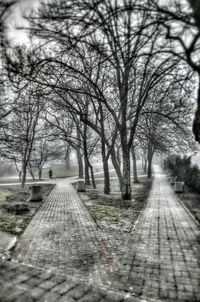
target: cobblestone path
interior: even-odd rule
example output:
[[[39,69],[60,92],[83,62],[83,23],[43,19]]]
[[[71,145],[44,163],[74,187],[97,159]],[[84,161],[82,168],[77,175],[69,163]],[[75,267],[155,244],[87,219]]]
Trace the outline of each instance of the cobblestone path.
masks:
[[[199,228],[196,222],[180,203],[174,194],[166,178],[157,167],[153,186],[148,201],[147,206],[137,224],[135,230],[131,233],[124,250],[124,252],[117,272],[120,282],[115,285],[135,293],[149,297],[166,299],[172,301],[178,300],[183,301],[200,301],[200,245],[198,240]],[[116,273],[114,277],[116,280]]]
[[[21,239],[15,252],[14,259],[23,263],[0,263],[0,301],[88,301],[128,301],[177,301],[200,301],[200,258],[199,227],[193,218],[175,196],[165,176],[157,169],[147,205],[132,232],[125,234],[113,234],[107,235],[103,230],[99,231],[71,184],[69,180],[57,180],[57,185],[32,220]],[[7,295],[8,299],[3,300]]]
[[[106,270],[112,258],[95,225],[82,202],[69,181],[65,180],[57,180],[57,184],[47,199],[32,220],[21,239],[14,255],[14,257],[17,261],[40,268],[49,269],[58,273],[70,275],[80,280],[101,284],[105,274]]]
[[[92,285],[78,280],[74,280],[69,276],[65,275],[65,276],[53,273],[53,272],[40,269],[17,263],[3,262],[0,259],[0,301],[3,302],[78,302],[151,302],[155,302],[155,300],[138,297],[129,293],[120,292],[96,285],[97,284]]]

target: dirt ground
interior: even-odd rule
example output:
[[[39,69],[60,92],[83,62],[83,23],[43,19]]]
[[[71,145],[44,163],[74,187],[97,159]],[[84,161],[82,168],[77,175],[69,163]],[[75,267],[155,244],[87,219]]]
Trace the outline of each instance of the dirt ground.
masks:
[[[36,212],[44,201],[46,197],[47,197],[54,186],[53,184],[42,184],[42,189],[41,189],[44,199],[43,201],[39,202],[26,202],[30,194],[29,186],[25,186],[24,190],[17,186],[1,186],[0,189],[0,230],[3,231],[8,232],[14,235],[21,235],[29,223]],[[18,209],[18,211],[15,210]]]
[[[177,195],[185,205],[191,212],[199,223],[200,223],[200,193],[194,191],[190,188],[186,186],[185,187],[185,192],[183,193],[177,193]]]
[[[89,212],[91,216],[94,220],[98,227],[105,229],[109,228],[110,229],[118,230],[126,232],[130,232],[134,224],[145,205],[152,185],[152,180],[149,180],[145,177],[141,177],[139,183],[132,185],[132,200],[124,202],[121,200],[119,188],[117,180],[111,180],[111,194],[109,195],[103,194],[103,181],[97,181],[97,189],[93,189],[91,186],[87,186],[86,192],[79,193],[81,198]]]

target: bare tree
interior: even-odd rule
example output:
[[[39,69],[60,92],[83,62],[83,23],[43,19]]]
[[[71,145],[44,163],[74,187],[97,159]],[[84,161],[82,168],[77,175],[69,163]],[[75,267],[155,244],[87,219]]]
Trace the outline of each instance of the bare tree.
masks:
[[[105,192],[109,193],[110,188],[109,183],[108,160],[110,155],[118,176],[123,199],[131,199],[130,160],[130,153],[136,133],[137,127],[145,109],[152,101],[152,95],[155,90],[161,89],[159,83],[172,79],[175,70],[180,69],[181,58],[174,57],[173,53],[168,51],[168,46],[163,36],[163,23],[156,18],[152,19],[145,10],[140,9],[139,1],[117,1],[109,3],[105,1],[81,1],[67,2],[60,0],[44,4],[38,15],[30,19],[33,45],[33,51],[17,49],[12,58],[8,57],[10,75],[17,73],[21,76],[20,88],[25,89],[33,82],[37,84],[42,94],[47,100],[55,103],[57,107],[62,108],[67,112],[74,115],[78,121],[85,124],[84,128],[90,127],[101,139],[101,148],[104,171],[105,187]],[[122,155],[118,157],[122,163],[122,170],[116,155],[116,149]],[[87,152],[87,143],[84,143],[85,155]],[[85,160],[87,166],[87,154]]]
[[[2,143],[1,154],[4,156],[14,160],[16,164],[20,162],[21,164],[20,174],[22,175],[21,180],[21,184],[23,188],[25,184],[27,169],[33,146],[36,133],[39,116],[41,108],[41,105],[39,100],[32,97],[30,94],[28,98],[22,94],[18,99],[18,105],[12,113],[12,114],[8,116],[7,125],[6,127],[2,129],[2,138],[1,145]]]

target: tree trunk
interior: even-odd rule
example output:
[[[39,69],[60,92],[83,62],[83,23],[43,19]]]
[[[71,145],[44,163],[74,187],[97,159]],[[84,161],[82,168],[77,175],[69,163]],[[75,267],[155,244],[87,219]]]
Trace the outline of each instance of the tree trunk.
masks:
[[[152,148],[149,148],[148,153],[148,167],[147,174],[149,180],[152,176],[152,165],[153,153],[151,149]]]
[[[85,176],[85,183],[86,185],[90,185],[90,182],[89,167],[88,153],[87,146],[87,126],[85,123],[83,126],[83,146],[84,156],[84,160]]]
[[[121,156],[120,149],[118,146],[117,151],[117,159],[119,167],[121,168]]]
[[[108,162],[109,156],[106,156],[106,152],[105,137],[104,120],[104,116],[102,108],[102,106],[100,103],[100,107],[101,121],[100,119],[101,125],[101,134],[102,132],[101,139],[101,145],[102,161],[103,165],[104,179],[104,194],[110,194],[110,180],[109,171]]]
[[[108,160],[106,157],[103,161],[103,165],[104,177],[104,194],[110,194],[110,178],[109,173]]]
[[[85,183],[86,185],[90,185],[90,181],[89,168],[88,156],[87,145],[87,139],[86,141],[87,135],[87,126],[88,125],[84,124],[84,138],[83,145],[84,155],[84,159],[85,175]]]
[[[22,165],[22,174],[21,183],[21,187],[24,188],[26,180],[27,168],[29,162],[30,154],[30,150],[28,155],[28,147],[27,145],[23,156]]]
[[[93,168],[91,164],[89,164],[89,166],[91,174],[92,182],[93,188],[96,188],[95,178],[94,177]]]
[[[25,164],[23,164],[22,171],[21,183],[21,187],[24,188],[26,180],[26,168],[27,168]]]
[[[19,171],[18,173],[20,184],[22,180],[22,171]]]
[[[198,90],[197,103],[197,108],[195,113],[195,117],[193,123],[193,131],[195,138],[196,141],[200,143],[200,74],[199,77],[199,86]]]
[[[123,171],[122,188],[122,199],[125,200],[131,200],[131,187],[130,170],[130,155],[125,145],[121,148],[123,149],[122,153],[123,163]]]
[[[122,185],[123,179],[121,171],[116,158],[116,154],[114,148],[113,149],[111,153],[111,157],[112,163],[117,175],[119,183],[120,190],[122,193]]]
[[[66,169],[69,170],[70,170],[70,159],[71,147],[72,146],[68,145],[66,151],[65,159]]]
[[[44,169],[40,168],[39,167],[38,174],[39,180],[41,180],[42,176],[42,170]]]
[[[147,157],[144,162],[144,170],[145,174],[147,171],[147,161],[148,163]]]
[[[17,163],[15,159],[14,161],[15,167],[17,172],[18,172],[19,181],[21,184],[22,173],[21,169],[20,171],[17,165]]]
[[[86,185],[90,185],[91,184],[90,181],[89,168],[87,156],[84,152],[84,161],[85,175],[85,183]]]
[[[29,172],[33,180],[35,180],[35,178],[31,165],[28,166]]]
[[[77,138],[78,144],[75,149],[76,151],[77,158],[78,162],[78,172],[79,178],[83,178],[84,177],[83,174],[84,174],[83,171],[83,161],[81,151],[81,142],[80,133],[77,127]]]
[[[104,135],[102,135],[101,144],[102,150],[101,148],[102,154],[103,171],[104,173],[104,194],[110,194],[110,179],[109,172],[108,161],[108,157],[106,155],[106,148],[105,144]]]
[[[130,152],[128,147],[127,138],[127,133],[125,128],[124,126],[124,130],[120,132],[121,137],[122,153],[123,174],[122,183],[122,199],[125,200],[131,200],[131,187],[130,168]]]
[[[78,176],[79,178],[83,178],[84,177],[83,174],[83,162],[82,155],[80,149],[80,147],[76,147],[76,152],[78,163]]]
[[[133,145],[131,148],[131,149],[133,164],[133,169],[134,183],[139,183],[139,181],[137,173],[137,165],[135,153],[135,149]]]
[[[148,173],[147,171],[148,178],[149,180],[152,176],[152,157],[150,157],[148,161]]]
[[[131,58],[129,57],[130,53],[127,53],[126,59],[124,63],[124,70],[121,76],[121,81],[120,78],[120,74],[118,69],[117,71],[119,92],[121,109],[121,123],[119,127],[120,137],[122,152],[122,171],[123,176],[122,183],[122,199],[125,200],[131,200],[131,192],[130,161],[130,150],[131,146],[128,142],[127,118],[128,99],[129,87],[129,76],[131,68]],[[130,143],[130,138],[129,141]]]

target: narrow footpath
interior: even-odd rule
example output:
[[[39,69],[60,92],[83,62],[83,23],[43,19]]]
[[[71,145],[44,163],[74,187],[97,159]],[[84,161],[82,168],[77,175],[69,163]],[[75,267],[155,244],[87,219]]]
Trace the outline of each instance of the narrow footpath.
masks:
[[[166,177],[159,168],[156,168],[153,184],[146,206],[133,230],[127,234],[127,239],[124,245],[117,248],[117,244],[112,244],[112,236],[109,241],[103,231],[98,229],[70,182],[73,179],[57,179],[55,187],[34,217],[20,240],[13,256],[13,262],[0,262],[0,301],[49,301],[83,301],[87,302],[108,301],[131,301],[135,302],[146,301],[175,301],[184,302],[200,301],[200,255],[199,226],[192,216],[183,206],[174,193]]]
[[[118,267],[114,279],[118,274],[119,282],[116,282],[116,286],[135,293],[149,297],[164,299],[186,301],[200,301],[200,256],[199,227],[197,223],[186,209],[182,205],[175,195],[166,177],[157,166],[155,169],[155,175],[152,190],[151,190],[147,205],[140,218],[135,228],[131,234],[124,249],[124,253]]]
[[[79,280],[94,283],[101,285],[105,278],[106,267],[109,266],[109,258],[112,258],[107,250],[94,222],[91,218],[89,214],[72,185],[69,179],[57,179],[55,187],[47,199],[38,211],[27,228],[20,241],[14,254],[14,259],[25,264],[31,265],[35,267],[50,270],[60,274],[70,275]]]

